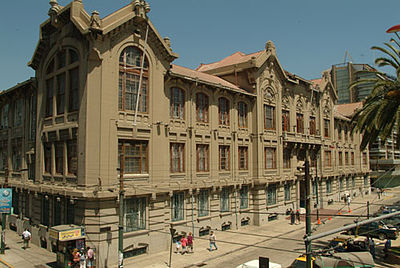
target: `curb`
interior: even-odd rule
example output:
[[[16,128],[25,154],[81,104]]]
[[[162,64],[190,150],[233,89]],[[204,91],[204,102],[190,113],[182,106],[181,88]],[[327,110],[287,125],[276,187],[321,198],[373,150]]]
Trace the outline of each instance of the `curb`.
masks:
[[[0,258],[0,262],[10,268],[14,268],[15,267],[9,264],[5,261]]]

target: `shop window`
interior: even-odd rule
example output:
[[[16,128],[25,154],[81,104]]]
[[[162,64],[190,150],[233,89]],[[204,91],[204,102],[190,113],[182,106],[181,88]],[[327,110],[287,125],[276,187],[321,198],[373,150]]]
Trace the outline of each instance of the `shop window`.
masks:
[[[173,194],[171,202],[172,202],[172,212],[171,219],[172,221],[176,221],[183,220],[184,218],[184,193],[182,192],[178,192],[180,193],[175,193]]]

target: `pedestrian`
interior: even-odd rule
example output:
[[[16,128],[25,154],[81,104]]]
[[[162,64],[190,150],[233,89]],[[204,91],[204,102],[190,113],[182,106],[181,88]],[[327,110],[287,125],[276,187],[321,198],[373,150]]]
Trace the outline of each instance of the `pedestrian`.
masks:
[[[181,239],[182,252],[181,253],[182,255],[186,253],[187,251],[187,245],[188,241],[185,235],[183,235]]]
[[[211,231],[210,234],[209,238],[210,246],[209,251],[210,251],[214,250],[212,248],[213,245],[215,248],[215,250],[218,250],[218,247],[216,245],[216,237],[213,231]]]
[[[73,267],[76,268],[80,266],[79,263],[80,265],[80,253],[79,253],[77,248],[74,248],[72,255],[73,257]]]
[[[82,249],[81,247],[80,254],[79,267],[82,268],[86,268],[86,255],[83,247]]]
[[[295,224],[300,224],[300,214],[299,209],[297,209],[296,214],[296,219],[297,223]]]
[[[295,224],[295,214],[293,209],[290,209],[290,215],[291,225]]]
[[[391,240],[389,239],[387,239],[384,245],[384,258],[387,258],[388,257],[391,246]]]
[[[29,246],[29,242],[31,239],[31,234],[28,229],[25,229],[23,233],[22,232],[22,236],[24,247],[23,245],[24,250],[28,248]]]
[[[347,203],[349,209],[350,207],[351,202],[351,198],[349,195],[347,198]]]
[[[370,252],[374,259],[376,258],[375,242],[372,237],[369,242]]]
[[[180,253],[181,249],[181,243],[179,239],[177,239],[176,242],[176,248],[175,253]]]
[[[193,243],[193,236],[191,232],[189,232],[187,239],[188,244],[187,245],[188,251],[190,248],[190,252],[192,253],[194,252]]]
[[[87,250],[87,266],[88,268],[92,268],[94,265],[94,253],[93,249],[91,249],[88,245]]]
[[[377,190],[378,195],[378,199],[381,199],[381,196],[382,190],[383,189],[379,188]]]

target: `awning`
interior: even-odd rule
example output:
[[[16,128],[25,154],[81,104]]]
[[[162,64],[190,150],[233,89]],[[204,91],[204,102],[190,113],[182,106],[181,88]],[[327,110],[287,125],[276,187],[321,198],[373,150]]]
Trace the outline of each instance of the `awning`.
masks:
[[[49,232],[49,238],[60,241],[70,241],[74,240],[83,239],[85,238],[85,231],[84,227],[79,226],[75,225],[60,225],[56,226],[50,227]]]

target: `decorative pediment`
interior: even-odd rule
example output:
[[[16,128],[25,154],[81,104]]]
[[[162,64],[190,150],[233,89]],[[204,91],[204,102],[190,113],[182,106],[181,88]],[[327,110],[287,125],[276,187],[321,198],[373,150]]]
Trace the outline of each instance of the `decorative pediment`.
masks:
[[[284,95],[282,98],[282,107],[285,109],[290,109],[290,101],[288,96]]]
[[[304,105],[303,101],[301,97],[299,97],[296,102],[296,111],[300,112],[304,112]]]
[[[274,89],[270,87],[267,87],[267,88],[263,90],[263,93],[264,101],[271,104],[275,104],[276,102],[276,93]]]

